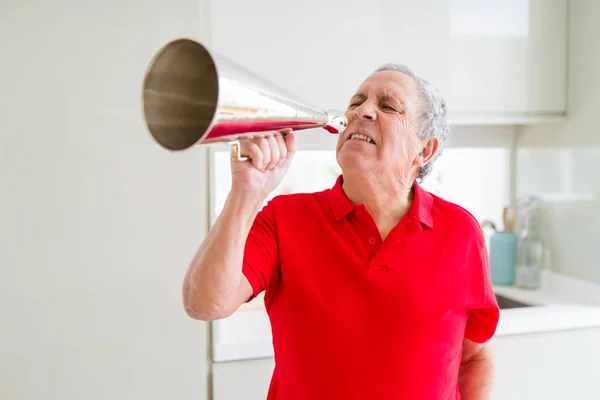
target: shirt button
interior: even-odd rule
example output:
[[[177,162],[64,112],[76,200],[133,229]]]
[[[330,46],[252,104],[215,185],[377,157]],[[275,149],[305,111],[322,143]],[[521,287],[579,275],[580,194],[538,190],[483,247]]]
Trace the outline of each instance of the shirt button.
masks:
[[[374,237],[370,237],[368,241],[370,243],[368,244],[374,245],[376,243],[376,239]]]

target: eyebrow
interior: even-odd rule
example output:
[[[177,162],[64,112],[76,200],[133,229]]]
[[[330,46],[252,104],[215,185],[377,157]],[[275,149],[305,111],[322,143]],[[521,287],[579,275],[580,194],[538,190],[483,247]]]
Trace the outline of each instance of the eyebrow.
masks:
[[[387,102],[395,103],[399,103],[402,104],[402,102],[397,98],[386,93],[379,97],[380,101]]]
[[[367,97],[366,95],[360,92],[353,95],[351,99],[360,98],[361,100],[365,100]]]
[[[393,102],[403,104],[403,102],[399,99],[398,98],[387,93],[378,96],[378,100],[384,102]],[[351,100],[356,99],[360,99],[364,101],[367,97],[364,93],[360,92],[358,92],[353,96]]]

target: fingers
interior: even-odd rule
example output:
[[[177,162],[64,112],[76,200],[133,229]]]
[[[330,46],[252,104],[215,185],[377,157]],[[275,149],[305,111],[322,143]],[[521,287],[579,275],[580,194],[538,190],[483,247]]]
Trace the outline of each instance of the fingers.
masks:
[[[240,140],[240,149],[241,155],[249,158],[249,160],[256,169],[263,170],[264,160],[264,154],[259,144],[252,140]]]
[[[273,167],[279,163],[280,157],[280,152],[278,143],[276,137],[274,137],[277,135],[273,135],[266,138],[269,146],[270,157],[269,161],[266,165],[266,169],[273,169]]]
[[[240,151],[242,156],[247,156],[250,160],[255,168],[260,170],[271,169],[275,167],[281,167],[290,162],[296,151],[295,140],[295,134],[289,129],[284,131],[277,131],[267,134],[263,137],[258,137],[251,139],[240,140]],[[286,134],[285,138],[282,134]]]
[[[278,149],[279,155],[279,160],[276,164],[276,166],[280,167],[284,165],[287,158],[287,147],[283,135],[275,135],[276,144]]]
[[[256,138],[254,139],[250,139],[240,140],[241,155],[248,157],[255,168],[262,171],[271,163],[271,146],[267,138]]]
[[[296,143],[296,139],[295,132],[289,132],[285,137],[285,142],[287,154],[286,158],[283,162],[291,163],[292,159],[293,159],[297,151]]]

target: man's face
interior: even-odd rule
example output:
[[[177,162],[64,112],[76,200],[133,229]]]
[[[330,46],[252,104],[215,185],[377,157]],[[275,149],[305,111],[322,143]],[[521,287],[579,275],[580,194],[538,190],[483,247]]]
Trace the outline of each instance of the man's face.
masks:
[[[395,71],[385,71],[375,73],[365,80],[351,99],[345,114],[348,120],[348,126],[339,136],[336,149],[338,162],[344,171],[366,172],[372,170],[377,170],[383,173],[388,172],[406,177],[421,168],[415,164],[415,159],[421,151],[421,141],[417,135],[419,113],[421,109],[420,93],[417,82],[411,76]]]

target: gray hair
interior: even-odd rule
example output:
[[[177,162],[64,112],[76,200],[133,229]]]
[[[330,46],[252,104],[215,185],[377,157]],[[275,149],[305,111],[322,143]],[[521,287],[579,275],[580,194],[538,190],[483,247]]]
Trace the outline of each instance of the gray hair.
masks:
[[[440,91],[431,83],[415,75],[411,69],[404,65],[392,63],[386,63],[373,72],[390,71],[395,71],[403,73],[413,78],[417,83],[421,92],[422,104],[422,111],[419,118],[418,135],[421,139],[426,140],[432,138],[437,138],[439,142],[438,150],[434,156],[426,165],[422,167],[417,178],[421,182],[432,171],[434,161],[441,156],[444,144],[447,140],[449,133],[449,127],[446,118],[447,109],[445,101]]]

